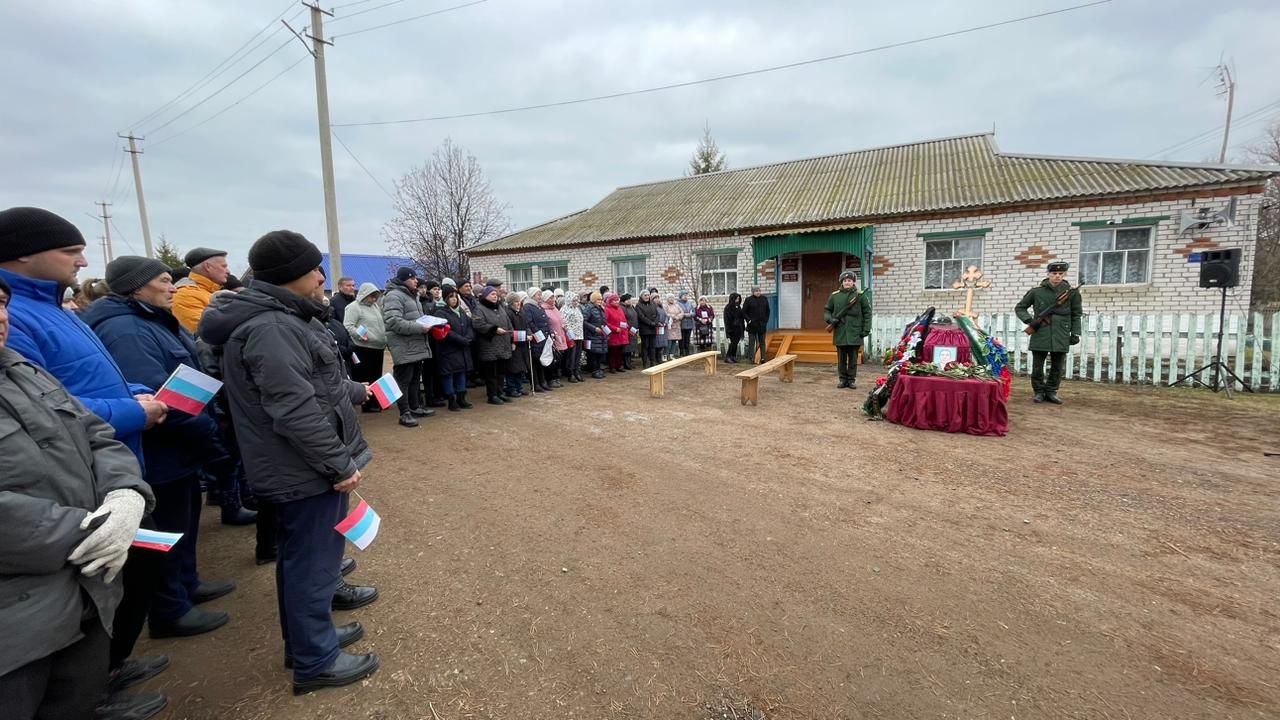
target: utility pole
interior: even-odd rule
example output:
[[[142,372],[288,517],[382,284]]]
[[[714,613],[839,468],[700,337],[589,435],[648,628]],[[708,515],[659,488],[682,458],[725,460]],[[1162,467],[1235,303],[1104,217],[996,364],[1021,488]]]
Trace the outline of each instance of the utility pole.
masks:
[[[104,256],[104,267],[112,261],[113,257],[110,235],[110,216],[107,209],[112,203],[107,202],[96,202],[95,204],[101,206],[101,218],[103,223],[104,235],[102,238],[102,245]]]
[[[320,147],[324,191],[326,226],[329,255],[329,275],[336,290],[336,279],[342,276],[341,256],[332,154],[332,147],[324,48],[333,43],[324,39],[322,22],[325,15],[332,17],[333,13],[321,9],[318,4],[314,4],[302,3],[311,10],[310,37],[313,42],[312,53],[314,60]]]
[[[1235,86],[1235,82],[1232,76],[1230,67],[1224,63],[1218,66],[1220,85],[1225,90],[1219,91],[1227,93],[1227,110],[1223,141],[1220,153],[1219,163],[1225,163],[1227,153],[1229,136],[1231,127]]]
[[[132,166],[135,183],[135,192],[138,203],[146,258],[154,258],[149,227],[149,223],[144,196],[138,157],[143,151],[137,149],[135,141],[145,138],[137,138],[130,133],[126,136],[118,136],[129,140],[129,148],[126,152],[130,153],[132,158]]]

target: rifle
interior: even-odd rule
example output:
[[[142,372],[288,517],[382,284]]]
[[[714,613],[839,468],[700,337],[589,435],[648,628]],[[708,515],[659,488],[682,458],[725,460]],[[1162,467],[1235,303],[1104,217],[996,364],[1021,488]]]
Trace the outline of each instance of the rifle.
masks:
[[[1058,296],[1054,305],[1050,306],[1040,313],[1024,328],[1024,332],[1028,335],[1032,335],[1041,327],[1045,325],[1050,324],[1051,320],[1050,316],[1058,306],[1065,304],[1070,298],[1072,290],[1068,289]]]
[[[853,305],[859,301],[863,294],[862,292],[856,292],[844,308],[842,308],[834,317],[833,315],[834,322],[830,324],[827,324],[825,329],[828,334],[833,333],[835,326],[843,317]]]

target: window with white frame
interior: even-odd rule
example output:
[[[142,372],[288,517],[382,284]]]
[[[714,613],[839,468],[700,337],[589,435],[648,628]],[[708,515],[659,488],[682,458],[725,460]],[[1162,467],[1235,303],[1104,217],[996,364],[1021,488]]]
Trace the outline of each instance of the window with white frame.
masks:
[[[559,288],[568,291],[569,287],[568,264],[541,265],[542,285],[554,288]]]
[[[970,265],[982,269],[984,235],[962,237],[929,239],[925,239],[925,264],[924,289],[950,289]]]
[[[515,292],[520,291],[533,285],[534,280],[532,267],[525,267],[521,268],[508,268],[509,278],[507,286],[511,292]]]
[[[1078,285],[1112,285],[1143,284],[1148,283],[1151,253],[1152,227],[1144,227],[1085,229],[1081,231],[1081,248],[1078,267]]]
[[[647,287],[646,270],[646,262],[644,258],[613,261],[614,291],[620,295],[626,293],[636,296]]]
[[[702,295],[721,296],[726,296],[736,291],[737,287],[737,253],[722,253],[720,254],[709,254],[701,256],[701,278],[700,291]]]

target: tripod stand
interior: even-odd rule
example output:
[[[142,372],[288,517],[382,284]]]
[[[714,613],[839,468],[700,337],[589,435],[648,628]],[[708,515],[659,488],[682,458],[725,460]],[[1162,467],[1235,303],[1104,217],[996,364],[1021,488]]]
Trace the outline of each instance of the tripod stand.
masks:
[[[1178,378],[1169,384],[1170,388],[1185,381],[1190,380],[1199,385],[1208,387],[1216,393],[1221,389],[1225,390],[1229,400],[1232,396],[1233,388],[1232,383],[1223,377],[1223,372],[1248,392],[1252,392],[1251,388],[1234,373],[1222,360],[1222,352],[1223,334],[1225,327],[1225,310],[1227,289],[1225,285],[1220,288],[1221,294],[1220,316],[1217,337],[1216,353],[1214,359],[1203,366]],[[1212,368],[1212,379],[1210,383],[1204,383],[1198,375]],[[1241,352],[1243,348],[1237,348],[1237,352]]]

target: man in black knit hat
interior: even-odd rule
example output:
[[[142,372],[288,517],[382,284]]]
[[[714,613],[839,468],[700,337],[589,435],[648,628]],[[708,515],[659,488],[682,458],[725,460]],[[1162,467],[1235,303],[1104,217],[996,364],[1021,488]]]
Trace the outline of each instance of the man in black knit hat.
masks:
[[[278,523],[277,590],[286,666],[292,669],[294,694],[354,684],[379,668],[378,656],[346,654],[340,649],[360,639],[364,631],[358,622],[334,628],[330,606],[339,585],[344,538],[333,529],[347,515],[349,494],[360,484],[361,470],[373,458],[353,408],[369,397],[369,386],[345,379],[332,336],[320,319],[326,310],[312,299],[324,282],[320,250],[300,234],[281,230],[268,233],[254,243],[248,254],[254,280],[244,292],[216,297],[200,325],[204,341],[224,347],[224,379],[249,480],[260,503],[270,503]],[[348,588],[370,603],[377,595],[375,588]]]

